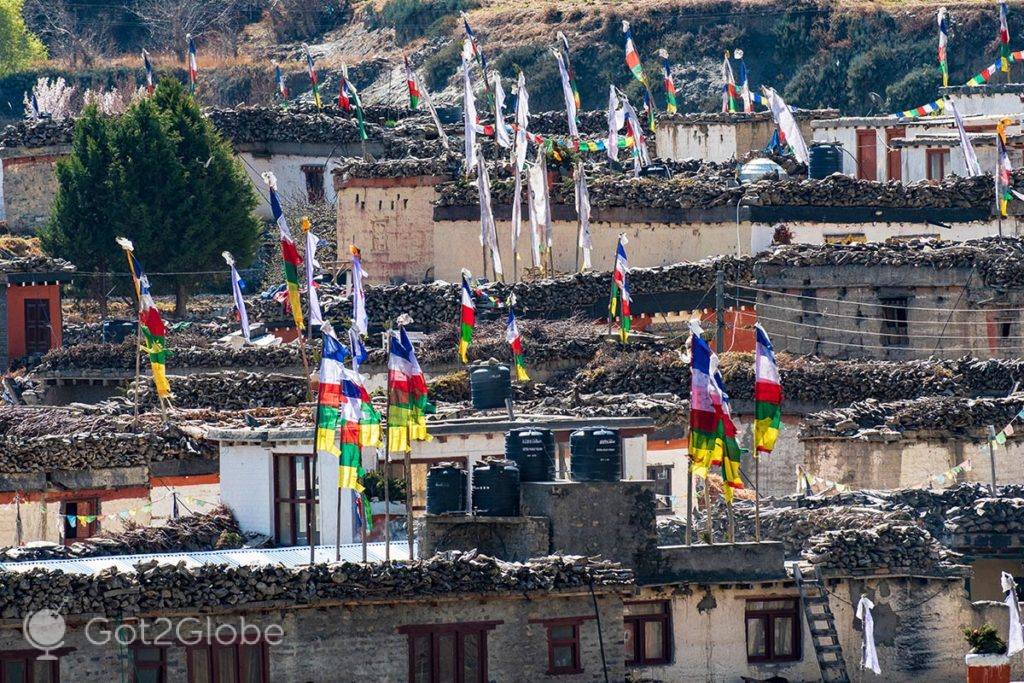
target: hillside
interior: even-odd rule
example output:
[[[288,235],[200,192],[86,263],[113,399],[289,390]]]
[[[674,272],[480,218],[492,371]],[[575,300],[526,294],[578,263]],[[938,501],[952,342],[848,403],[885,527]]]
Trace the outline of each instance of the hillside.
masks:
[[[403,51],[422,74],[438,102],[456,104],[462,95],[455,81],[463,32],[457,9],[464,6],[490,64],[511,81],[517,66],[525,71],[534,111],[562,108],[557,66],[548,49],[560,29],[569,37],[584,109],[604,108],[609,81],[638,96],[638,84],[631,81],[623,63],[621,20],[629,19],[659,106],[663,103],[657,48],[668,49],[682,111],[714,110],[720,106],[720,71],[723,50],[743,49],[752,85],[768,84],[782,91],[793,105],[804,107],[834,107],[850,114],[887,113],[934,100],[940,79],[936,63],[936,4],[913,2],[831,2],[771,0],[665,0],[637,3],[484,0],[380,0],[349,3],[338,28],[308,39],[318,63],[323,92],[333,99],[341,64],[346,63],[367,104],[405,102]],[[273,96],[272,61],[282,61],[292,95],[304,93],[308,83],[300,56],[300,42],[278,43],[266,10],[260,19],[246,27],[235,66],[203,68],[204,58],[213,46],[200,46],[201,94],[206,104],[221,105],[270,101]],[[948,51],[952,84],[962,83],[993,61],[997,51],[997,13],[993,2],[949,3],[951,33]],[[22,92],[38,73],[31,72],[0,79],[0,111],[7,116],[20,113]],[[73,80],[106,83],[142,78],[141,68],[93,68],[86,72],[60,72]],[[1010,28],[1013,48],[1024,48],[1024,3],[1011,3]],[[1023,66],[1014,65],[1014,79],[1024,76]],[[158,70],[174,64],[165,60]]]

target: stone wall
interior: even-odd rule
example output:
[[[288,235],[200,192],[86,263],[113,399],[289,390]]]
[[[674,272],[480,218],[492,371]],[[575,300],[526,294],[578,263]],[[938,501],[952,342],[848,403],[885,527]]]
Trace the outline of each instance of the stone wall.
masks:
[[[427,558],[438,552],[453,550],[477,550],[482,553],[508,561],[525,561],[532,557],[544,556],[549,553],[548,519],[539,517],[490,517],[480,516],[470,517],[463,514],[449,515],[426,515],[422,519],[418,535],[418,552],[420,558]]]
[[[0,159],[3,166],[2,178],[3,184],[0,189],[3,193],[8,227],[13,232],[33,232],[49,219],[52,201],[57,187],[55,172],[56,161],[64,155],[66,151],[57,152],[45,150],[25,150],[33,154]]]
[[[532,594],[525,597],[437,599],[388,604],[350,604],[297,610],[287,605],[269,609],[211,615],[212,628],[225,623],[239,628],[242,619],[263,628],[274,625],[284,634],[280,644],[269,646],[269,680],[329,683],[342,680],[407,681],[409,673],[409,636],[397,630],[403,626],[481,622],[496,622],[487,633],[487,680],[504,681],[543,680],[548,667],[547,628],[536,620],[581,617],[581,661],[584,672],[557,678],[572,683],[605,681],[594,607],[589,594],[562,597],[549,594]],[[63,645],[73,650],[60,659],[61,680],[118,680],[133,667],[122,663],[117,645],[94,646],[85,638],[85,620],[71,620]],[[621,599],[599,594],[598,605],[609,680],[623,680],[623,628]],[[187,680],[185,648],[176,643],[167,648],[168,681]],[[19,622],[0,630],[0,649],[5,651],[29,649]],[[170,617],[173,628],[186,617],[179,613]],[[184,622],[185,634],[195,633],[195,623]],[[111,614],[105,628],[112,630],[118,623]],[[93,624],[89,633],[101,633],[102,624]],[[205,622],[205,615],[187,615]]]

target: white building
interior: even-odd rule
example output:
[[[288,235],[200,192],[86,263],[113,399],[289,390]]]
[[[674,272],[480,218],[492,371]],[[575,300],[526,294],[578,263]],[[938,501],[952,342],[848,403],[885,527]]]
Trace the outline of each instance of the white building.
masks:
[[[769,111],[750,113],[723,113],[719,112],[666,115],[659,118],[656,140],[656,154],[659,158],[671,160],[698,159],[713,162],[722,162],[742,158],[751,151],[763,149],[769,145],[776,127]],[[814,119],[837,116],[838,112],[834,110],[798,110],[795,115],[805,139],[810,139],[810,123]]]

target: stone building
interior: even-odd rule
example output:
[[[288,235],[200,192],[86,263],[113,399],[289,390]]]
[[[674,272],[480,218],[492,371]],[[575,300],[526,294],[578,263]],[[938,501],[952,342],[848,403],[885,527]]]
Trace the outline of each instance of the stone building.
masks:
[[[0,225],[5,225],[10,232],[33,232],[49,219],[55,188],[55,163],[70,152],[72,126],[70,122],[44,122],[37,124],[21,122],[0,132]]]
[[[764,149],[770,145],[777,127],[768,111],[750,113],[691,113],[660,116],[655,143],[657,158],[679,161],[689,159],[699,159],[712,162],[723,162],[742,159],[751,152]],[[839,113],[834,110],[797,110],[794,114],[805,140],[811,140],[811,122],[816,119],[835,117]]]

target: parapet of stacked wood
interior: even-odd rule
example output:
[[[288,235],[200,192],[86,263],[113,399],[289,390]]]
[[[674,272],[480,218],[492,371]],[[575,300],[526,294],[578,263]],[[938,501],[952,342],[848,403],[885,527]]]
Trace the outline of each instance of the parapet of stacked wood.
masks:
[[[300,351],[295,344],[259,347],[252,346],[236,347],[206,343],[202,345],[178,346],[173,332],[168,334],[170,351],[168,365],[172,367],[205,368],[216,368],[291,367],[301,365]],[[135,371],[135,338],[130,338],[120,344],[86,343],[54,349],[47,353],[36,370],[41,373],[71,371],[82,369]]]
[[[307,387],[301,375],[274,373],[237,371],[198,373],[173,377],[173,404],[179,408],[208,408],[222,410],[237,410],[262,407],[297,406],[306,400]],[[151,409],[157,405],[156,395],[150,378],[143,377],[138,381],[140,403]],[[134,396],[130,388],[129,395]]]
[[[1024,498],[1001,498],[980,498],[967,505],[950,509],[945,526],[949,534],[1024,534]]]
[[[999,429],[1019,413],[1024,404],[1024,393],[1001,398],[970,398],[939,396],[924,396],[913,399],[883,403],[870,398],[845,408],[823,410],[806,416],[800,431],[801,438],[828,437],[836,438],[851,437],[867,440],[891,441],[900,440],[906,432],[912,432],[919,436],[951,436],[973,440],[984,438],[986,426],[993,425]]]
[[[36,542],[28,546],[13,546],[0,549],[0,562],[34,562],[47,560],[175,552],[193,552],[240,547],[242,539],[241,530],[229,509],[221,504],[207,513],[197,513],[168,520],[163,526],[142,526],[127,519],[123,532],[107,533],[67,545]]]
[[[441,154],[422,159],[421,154],[370,161],[359,159],[343,159],[338,163],[346,176],[353,178],[401,178],[419,176],[435,176],[454,179],[461,173],[463,157],[452,153]]]
[[[756,182],[747,187],[745,203],[766,206],[857,206],[903,208],[984,208],[992,203],[992,177],[980,176],[971,178],[949,177],[936,184],[931,181],[906,184],[896,181],[870,181],[857,179],[837,173],[820,180],[803,180],[787,179]]]
[[[509,563],[474,553],[450,552],[420,561],[359,564],[346,562],[289,568],[279,565],[233,567],[218,565],[191,566],[140,562],[132,573],[110,568],[94,574],[68,574],[61,571],[37,568],[23,572],[0,573],[0,617],[19,619],[44,607],[59,608],[62,614],[94,613],[123,616],[147,612],[217,608],[242,609],[264,603],[308,605],[334,601],[389,601],[451,595],[551,592],[597,589],[621,589],[633,584],[633,573],[619,565],[594,558],[552,556],[523,563]]]
[[[804,558],[827,574],[850,575],[904,574],[941,575],[954,570],[953,563],[957,556],[944,547],[925,530],[917,526],[892,522],[886,522],[869,528],[826,531],[810,539],[804,554]]]
[[[24,120],[5,127],[0,133],[0,148],[10,149],[19,147],[34,148],[70,144],[74,126],[74,120],[69,118],[60,120],[44,119],[38,121]]]

